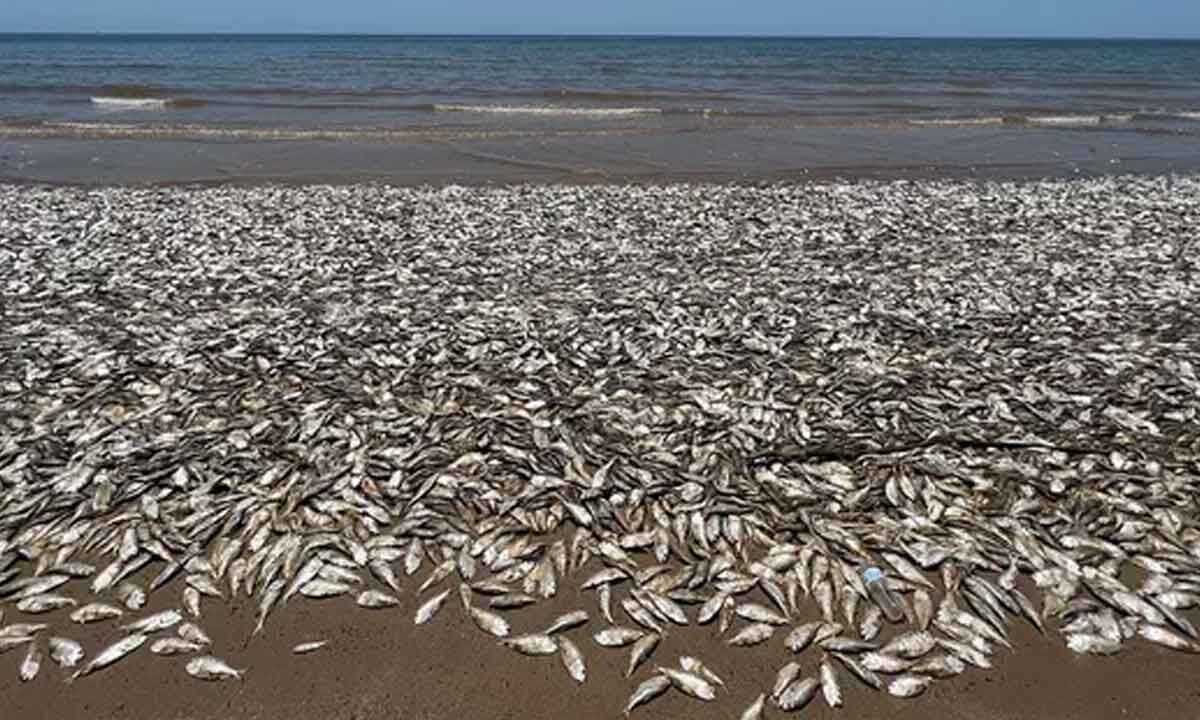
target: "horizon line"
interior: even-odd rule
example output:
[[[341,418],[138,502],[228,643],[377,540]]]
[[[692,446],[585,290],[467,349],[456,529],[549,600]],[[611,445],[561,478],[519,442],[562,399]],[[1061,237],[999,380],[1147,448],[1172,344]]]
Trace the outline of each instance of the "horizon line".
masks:
[[[24,31],[0,31],[0,37],[40,35],[47,36],[137,36],[160,37],[214,36],[237,37],[379,37],[470,38],[612,38],[739,39],[899,39],[934,40],[1097,40],[1156,41],[1199,41],[1200,36],[1184,35],[1077,35],[987,34],[939,35],[866,33],[862,34],[724,33],[693,33],[647,32],[609,33],[603,32],[531,33],[375,32],[280,31],[143,31],[101,30],[89,31],[28,30]]]

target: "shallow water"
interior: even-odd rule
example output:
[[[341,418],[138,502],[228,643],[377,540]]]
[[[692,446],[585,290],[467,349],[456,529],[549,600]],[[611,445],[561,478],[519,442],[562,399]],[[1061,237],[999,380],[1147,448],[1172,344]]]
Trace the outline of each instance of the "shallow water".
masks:
[[[246,127],[526,128],[591,127],[687,128],[715,120],[738,124],[859,124],[1002,120],[1071,125],[1126,124],[1150,128],[1200,126],[1200,41],[590,37],[0,35],[0,123],[58,122],[220,125]]]

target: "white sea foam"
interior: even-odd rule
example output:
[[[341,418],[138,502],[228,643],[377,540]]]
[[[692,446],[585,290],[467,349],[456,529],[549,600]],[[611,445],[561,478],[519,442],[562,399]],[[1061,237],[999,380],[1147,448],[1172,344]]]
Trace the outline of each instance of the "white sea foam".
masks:
[[[655,114],[661,114],[661,108],[641,107],[585,107],[482,105],[435,104],[434,111],[449,112],[543,115],[600,116],[625,116]]]
[[[911,125],[926,126],[968,126],[997,125],[1005,123],[1005,117],[993,116],[995,117],[953,118],[915,119],[909,121]]]
[[[1184,111],[1173,114],[1178,118],[1192,120],[1200,120],[1200,111]]]
[[[1124,123],[1132,121],[1134,113],[1117,113],[1112,114],[1063,115],[1055,116],[1035,116],[1027,118],[1028,123],[1036,125],[1061,126],[1094,126],[1104,124]]]
[[[115,97],[96,96],[90,98],[93,104],[114,109],[144,109],[149,110],[166,108],[170,101],[162,98],[137,98]]]

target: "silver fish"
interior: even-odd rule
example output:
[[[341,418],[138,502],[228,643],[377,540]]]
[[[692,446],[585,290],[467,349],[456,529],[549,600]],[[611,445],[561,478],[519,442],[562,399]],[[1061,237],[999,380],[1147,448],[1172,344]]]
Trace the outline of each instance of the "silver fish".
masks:
[[[783,691],[776,699],[776,705],[785,712],[792,712],[802,709],[814,698],[819,688],[819,683],[811,677],[806,677],[794,682]]]
[[[292,647],[292,652],[295,654],[308,654],[324,647],[328,644],[328,641],[320,640],[322,641],[310,641],[298,644]]]
[[[735,646],[740,646],[745,647],[759,644],[771,638],[774,634],[775,630],[775,626],[763,623],[756,623],[745,627],[728,640],[728,644]]]
[[[306,597],[316,599],[321,599],[335,597],[349,593],[353,589],[351,585],[339,582],[334,582],[321,579],[318,578],[310,581],[300,588],[300,593]]]
[[[554,654],[559,651],[559,646],[553,637],[545,634],[528,634],[500,640],[500,645],[513,649],[522,654],[534,656],[541,656]]]
[[[786,664],[778,670],[771,693],[771,698],[776,701],[783,693],[789,687],[799,678],[801,671],[801,667],[798,662],[792,661]]]
[[[508,636],[510,632],[510,628],[508,623],[505,619],[498,615],[489,611],[474,607],[470,607],[469,613],[472,619],[479,628],[485,632],[496,637],[503,638]]]
[[[451,591],[446,590],[423,603],[418,609],[415,616],[415,624],[420,625],[426,623],[434,617],[441,607]]]
[[[355,601],[358,606],[371,609],[377,609],[393,607],[399,604],[399,599],[390,594],[375,590],[368,589],[364,591],[357,596]]]
[[[19,677],[22,682],[26,682],[35,678],[40,671],[42,660],[42,653],[36,642],[31,642],[19,668]]]
[[[554,619],[544,632],[548,635],[553,635],[562,631],[578,627],[588,622],[589,617],[587,612],[582,610],[578,610],[563,614]]]
[[[896,697],[907,698],[915,697],[921,694],[928,688],[932,681],[930,677],[920,675],[911,674],[900,676],[887,685],[887,689],[888,693]]]
[[[680,656],[680,667],[684,670],[704,678],[716,686],[724,687],[725,683],[720,677],[697,658],[689,656]]]
[[[593,637],[596,643],[602,646],[613,648],[626,646],[636,641],[645,635],[645,631],[625,627],[613,626],[602,630],[596,633]]]
[[[81,644],[74,640],[58,637],[52,637],[47,640],[51,659],[62,668],[72,668],[77,666],[84,656],[84,651]]]
[[[739,720],[760,720],[763,716],[766,698],[766,694],[759,694],[756,698],[742,713],[739,717]]]
[[[123,610],[114,606],[103,603],[89,603],[73,611],[69,616],[72,621],[79,624],[85,624],[120,617],[124,614]]]
[[[183,616],[177,609],[168,609],[123,626],[122,629],[136,633],[149,634],[171,628],[183,621]]]
[[[738,605],[735,612],[740,617],[754,623],[761,623],[779,626],[788,624],[788,619],[782,614],[764,606],[756,603],[743,603]]]
[[[657,633],[650,633],[645,635],[634,643],[631,651],[626,673],[626,677],[631,677],[638,666],[652,655],[659,643],[661,636]]]
[[[561,635],[556,637],[562,662],[568,673],[576,682],[582,684],[586,679],[586,670],[584,658],[576,645],[565,636]]]
[[[841,707],[843,703],[843,694],[840,681],[836,670],[830,662],[828,658],[824,658],[820,665],[819,674],[822,692],[827,703],[830,707],[837,708]]]
[[[177,634],[182,639],[202,645],[211,645],[212,641],[206,632],[196,624],[188,622],[180,625],[177,630]]]
[[[90,663],[75,673],[73,677],[77,678],[85,676],[104,668],[118,661],[139,648],[147,641],[147,635],[136,633],[125,637],[107,647],[94,657]]]
[[[665,693],[671,687],[672,682],[666,675],[656,674],[638,685],[629,699],[624,710],[626,716],[635,708]]]
[[[17,609],[24,613],[31,614],[39,614],[56,610],[66,607],[76,606],[77,602],[72,598],[54,595],[34,595],[20,600],[17,604]]]
[[[656,670],[670,680],[671,684],[687,695],[705,701],[711,701],[715,699],[716,695],[715,687],[708,680],[690,672],[664,667],[660,667]]]
[[[164,637],[153,641],[150,646],[150,652],[157,655],[168,656],[183,654],[188,654],[200,652],[205,646],[199,643],[177,637]]]
[[[234,669],[222,660],[211,656],[205,656],[190,660],[185,667],[187,674],[198,679],[210,681],[219,681],[229,679],[240,679],[245,671]]]

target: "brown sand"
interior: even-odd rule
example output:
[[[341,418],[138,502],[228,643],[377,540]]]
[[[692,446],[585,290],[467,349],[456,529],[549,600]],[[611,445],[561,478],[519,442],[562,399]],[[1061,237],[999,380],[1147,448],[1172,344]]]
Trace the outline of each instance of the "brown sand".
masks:
[[[527,658],[501,647],[466,620],[454,592],[430,625],[413,626],[415,584],[405,587],[401,607],[374,611],[358,609],[348,597],[322,601],[296,600],[272,615],[263,634],[244,645],[255,612],[247,600],[231,607],[209,600],[202,624],[214,638],[214,654],[248,670],[243,682],[204,683],[185,674],[186,657],[161,658],[148,653],[148,645],[114,666],[68,684],[64,672],[47,660],[38,678],[22,686],[16,675],[24,650],[0,654],[0,719],[11,720],[261,718],[265,720],[518,718],[525,720],[617,718],[635,682],[623,678],[627,651],[597,647],[589,636],[602,626],[594,596],[566,583],[553,603],[509,613],[515,632],[535,631],[560,612],[583,607],[594,615],[589,625],[568,632],[584,652],[589,678],[582,687],[570,680],[557,657]],[[965,720],[1183,718],[1200,717],[1200,657],[1180,654],[1135,641],[1113,658],[1075,656],[1055,634],[1044,639],[1027,626],[1013,626],[1014,651],[1000,654],[992,671],[971,670],[956,680],[939,682],[924,696],[910,701],[867,690],[845,673],[846,707],[831,711],[819,697],[797,717],[911,720],[958,717]],[[672,692],[633,712],[633,718],[736,718],[757,694],[771,685],[776,669],[790,658],[780,635],[755,649],[731,649],[715,636],[715,626],[674,628],[634,679],[643,680],[656,664],[676,664],[683,653],[697,656],[724,678],[728,689],[709,705]],[[46,616],[53,629],[83,641],[90,656],[121,634],[112,622],[83,628],[69,624],[65,611]],[[290,654],[292,645],[315,638],[329,640],[328,647],[303,657]],[[179,596],[174,589],[155,593],[145,612],[166,608]],[[806,673],[815,672],[820,652],[809,649],[798,658]],[[784,715],[769,707],[767,718]]]

